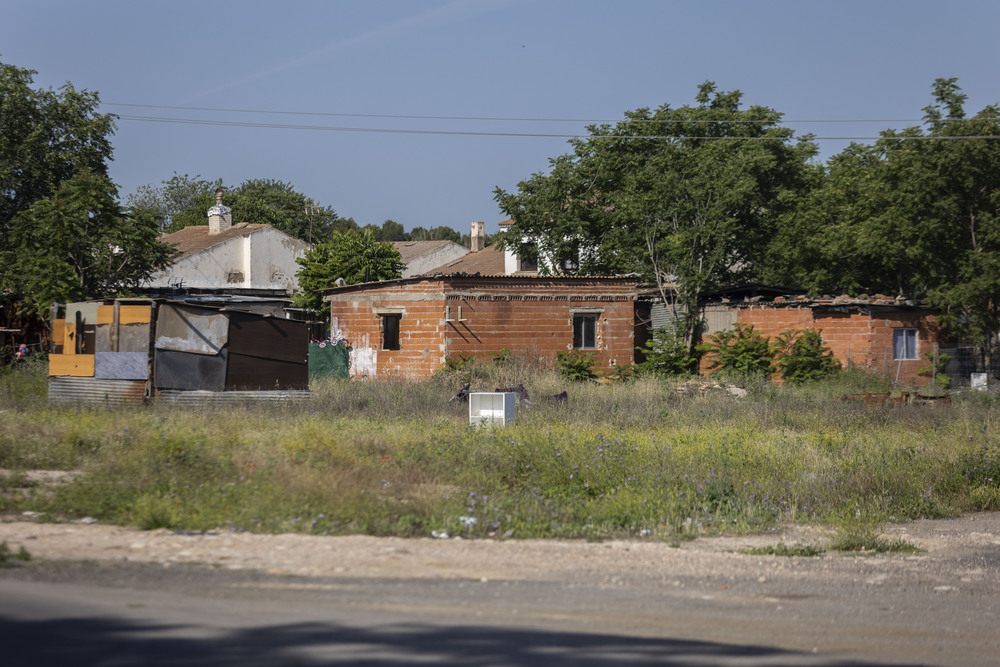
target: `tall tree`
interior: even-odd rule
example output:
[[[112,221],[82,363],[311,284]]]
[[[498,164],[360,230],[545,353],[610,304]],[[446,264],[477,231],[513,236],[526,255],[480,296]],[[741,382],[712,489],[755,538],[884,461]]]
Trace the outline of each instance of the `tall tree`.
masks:
[[[218,179],[214,182],[202,179],[199,175],[192,177],[186,174],[180,175],[175,172],[172,177],[163,181],[160,186],[146,185],[140,186],[135,193],[128,196],[127,201],[129,207],[136,210],[141,209],[148,211],[160,217],[165,228],[171,226],[174,216],[197,205],[202,201],[214,201],[214,191],[222,185],[222,180]]]
[[[966,98],[954,79],[937,79],[933,85],[934,103],[925,109],[925,126],[884,132],[874,146],[852,145],[829,161],[822,186],[801,204],[798,216],[774,238],[770,275],[779,280],[791,280],[820,291],[856,294],[881,292],[922,300],[940,308],[953,331],[971,340],[983,340],[1000,329],[1000,169],[1000,109],[992,104],[970,118],[963,109]]]
[[[107,173],[106,165],[112,154],[110,139],[115,127],[113,114],[98,114],[99,100],[97,93],[77,89],[68,83],[57,91],[32,88],[36,72],[0,62],[0,251],[6,246],[13,218],[54,193],[60,184],[83,170],[100,175]],[[0,266],[0,279],[7,272]]]
[[[817,150],[807,137],[795,143],[792,130],[780,126],[780,113],[760,105],[741,109],[741,92],[720,92],[708,81],[699,88],[695,105],[631,111],[619,124],[589,127],[589,138],[571,141],[574,153],[551,160],[549,174],[536,174],[518,185],[518,193],[495,190],[495,200],[514,221],[504,241],[523,257],[537,251],[541,265],[567,272],[637,272],[656,284],[662,299],[672,308],[689,345],[693,343],[696,322],[692,316],[702,296],[711,289],[757,277],[764,243],[795,196],[808,186],[808,163]]]
[[[0,253],[0,263],[8,269],[6,287],[22,295],[22,299],[32,312],[44,318],[53,302],[68,302],[115,295],[133,289],[155,272],[168,264],[173,254],[172,249],[158,241],[159,230],[156,216],[147,211],[126,212],[118,205],[116,188],[106,176],[83,171],[62,182],[52,196],[35,202],[31,207],[15,216],[5,250]]]
[[[271,179],[250,179],[224,194],[223,203],[232,209],[234,222],[243,222],[269,224],[286,233],[309,242],[322,242],[328,240],[335,229],[356,228],[354,221],[341,219],[331,207],[320,205],[296,190],[291,184]],[[207,211],[215,202],[214,190],[221,185],[221,180],[212,182],[175,176],[160,187],[143,186],[129,200],[135,204],[168,202],[183,195],[187,197],[187,207],[171,212],[166,232],[173,232],[188,226],[207,224]]]
[[[359,231],[334,231],[330,241],[316,245],[297,261],[300,266],[298,273],[299,291],[294,296],[294,304],[306,309],[315,315],[323,315],[323,300],[318,291],[336,286],[338,278],[349,284],[367,281],[389,280],[400,277],[404,267],[399,253],[390,243],[378,242],[372,229],[366,228]]]

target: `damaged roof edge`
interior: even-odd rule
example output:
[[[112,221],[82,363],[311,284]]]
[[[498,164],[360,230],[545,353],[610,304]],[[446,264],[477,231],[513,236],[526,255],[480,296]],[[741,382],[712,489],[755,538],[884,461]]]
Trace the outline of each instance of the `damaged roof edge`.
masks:
[[[534,282],[569,282],[602,281],[639,284],[639,277],[636,273],[617,276],[571,275],[491,275],[475,273],[439,273],[431,275],[426,274],[412,277],[360,283],[317,290],[318,293],[328,296],[337,293],[342,293],[375,287],[385,287],[394,285],[411,284],[426,281],[457,280],[491,280],[508,281],[514,284],[522,284]]]

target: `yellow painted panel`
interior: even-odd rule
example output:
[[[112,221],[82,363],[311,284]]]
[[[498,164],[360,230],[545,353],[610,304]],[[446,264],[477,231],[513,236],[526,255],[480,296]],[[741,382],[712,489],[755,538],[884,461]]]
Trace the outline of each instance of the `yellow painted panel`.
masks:
[[[75,343],[76,339],[76,323],[67,321],[65,324],[65,334],[63,346],[65,354],[75,354],[76,347]]]
[[[119,324],[149,323],[151,319],[151,307],[143,305],[120,305],[119,320]],[[97,324],[109,324],[113,322],[113,305],[103,305],[98,307]]]
[[[57,345],[64,347],[66,333],[65,329],[66,321],[61,319],[52,320],[52,341]]]
[[[95,369],[95,355],[57,354],[49,354],[49,375],[60,376],[94,377]]]

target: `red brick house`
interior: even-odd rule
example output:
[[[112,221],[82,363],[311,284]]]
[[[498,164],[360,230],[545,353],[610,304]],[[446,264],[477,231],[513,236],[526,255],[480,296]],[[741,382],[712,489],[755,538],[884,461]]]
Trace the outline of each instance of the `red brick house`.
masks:
[[[750,299],[705,305],[703,337],[731,328],[735,323],[753,324],[755,332],[773,338],[786,330],[820,329],[825,343],[844,367],[851,365],[860,366],[881,374],[898,384],[919,386],[930,382],[930,376],[918,375],[918,370],[929,366],[928,355],[944,346],[945,339],[934,311],[911,301],[878,296],[872,297],[851,298],[847,297],[817,299],[800,296]]]
[[[352,376],[426,378],[445,366],[447,357],[459,354],[490,358],[505,348],[516,356],[533,359],[547,366],[554,366],[557,352],[578,349],[594,353],[600,371],[633,362],[636,342],[636,279],[631,277],[593,277],[489,276],[455,274],[414,277],[328,289],[324,298],[330,303],[332,327],[351,340],[351,372]]]

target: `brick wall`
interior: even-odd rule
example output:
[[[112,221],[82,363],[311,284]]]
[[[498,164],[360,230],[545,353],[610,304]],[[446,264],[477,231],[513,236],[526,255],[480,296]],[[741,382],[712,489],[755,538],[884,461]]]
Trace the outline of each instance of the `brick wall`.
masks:
[[[447,356],[462,354],[490,359],[506,347],[515,356],[529,358],[545,366],[555,366],[556,353],[573,349],[573,312],[583,312],[597,316],[597,342],[593,350],[599,369],[608,371],[615,365],[633,363],[635,340],[634,282],[616,279],[519,278],[448,277],[436,279],[390,281],[383,284],[338,289],[329,295],[331,315],[355,348],[371,350],[376,358],[374,375],[425,378],[444,366]],[[382,313],[400,313],[400,350],[383,350]]]
[[[753,324],[756,332],[772,338],[786,330],[820,329],[824,341],[844,367],[853,364],[877,372],[902,385],[920,386],[930,381],[930,377],[918,375],[917,371],[929,364],[925,353],[932,352],[941,332],[935,316],[925,309],[864,306],[817,308],[795,305],[781,306],[762,304],[737,309],[737,322]],[[893,348],[893,331],[898,328],[913,328],[917,330],[917,360],[895,360]]]

